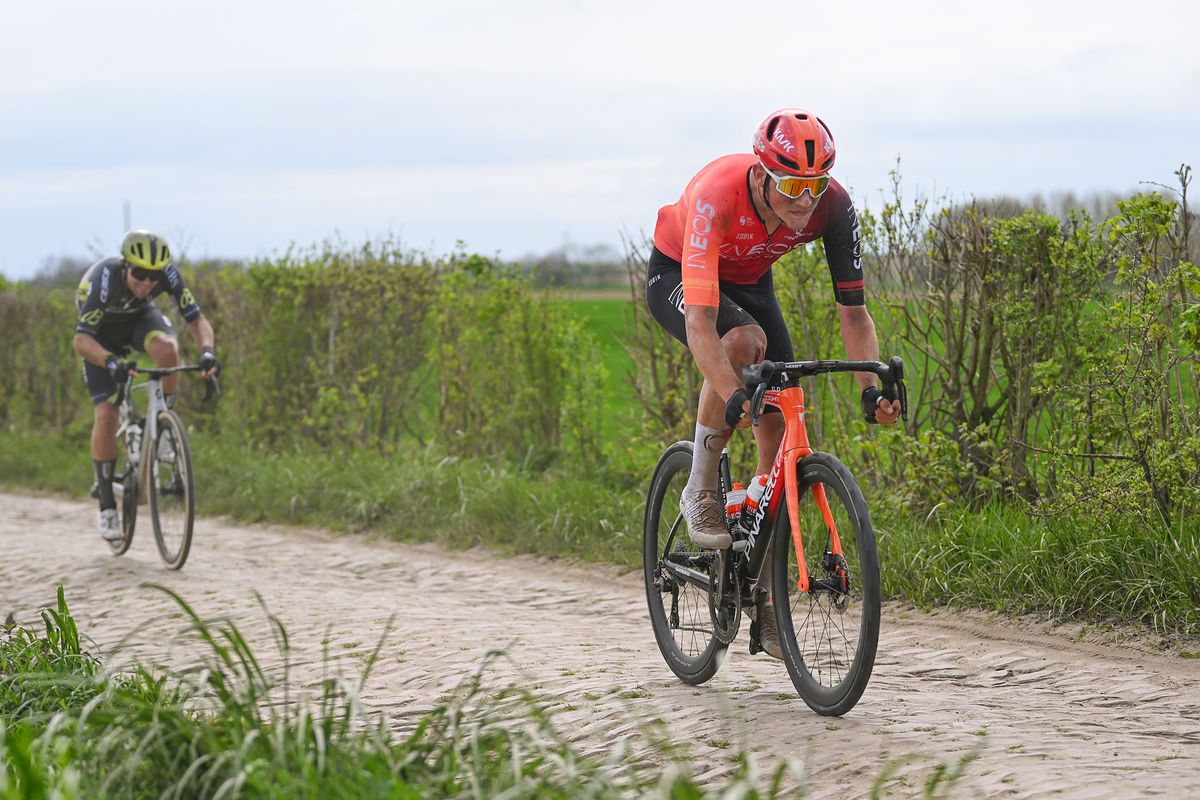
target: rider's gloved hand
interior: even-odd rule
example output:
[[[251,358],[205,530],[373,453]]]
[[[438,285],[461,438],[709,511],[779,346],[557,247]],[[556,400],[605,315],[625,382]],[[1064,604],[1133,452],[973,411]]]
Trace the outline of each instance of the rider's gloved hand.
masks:
[[[725,414],[725,422],[732,428],[738,427],[746,415],[745,405],[749,403],[750,399],[744,389],[738,389],[730,398],[726,405]]]
[[[124,385],[128,378],[130,372],[134,372],[135,362],[130,361],[126,362],[122,362],[116,355],[110,353],[105,362],[105,367],[115,383],[119,386]]]
[[[897,420],[902,410],[901,403],[895,397],[895,390],[891,387],[886,391],[881,391],[878,387],[872,386],[864,390],[861,399],[865,419],[870,424],[893,425]]]
[[[201,352],[196,364],[201,368],[205,378],[216,377],[220,371],[220,365],[211,347],[206,346],[201,348]]]
[[[861,403],[866,422],[870,424],[877,424],[876,413],[880,398],[884,397],[883,392],[876,386],[870,386],[863,390],[861,398]]]

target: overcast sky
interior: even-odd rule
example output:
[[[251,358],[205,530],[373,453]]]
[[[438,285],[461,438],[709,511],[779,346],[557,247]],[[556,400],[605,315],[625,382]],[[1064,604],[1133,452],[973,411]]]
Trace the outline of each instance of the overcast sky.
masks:
[[[411,248],[444,252],[461,240],[470,250],[513,258],[563,245],[613,244],[651,230],[658,206],[675,200],[690,176],[713,157],[748,150],[752,133],[766,113],[783,106],[804,106],[825,118],[838,143],[836,174],[860,203],[876,204],[898,156],[909,188],[952,197],[1133,190],[1142,179],[1168,183],[1181,161],[1200,167],[1200,3],[1151,0],[1136,3],[792,2],[550,2],[326,0],[177,1],[0,0],[0,273],[28,278],[49,256],[115,254],[128,201],[134,225],[159,230],[192,256],[251,257],[340,235],[351,243],[391,233]]]

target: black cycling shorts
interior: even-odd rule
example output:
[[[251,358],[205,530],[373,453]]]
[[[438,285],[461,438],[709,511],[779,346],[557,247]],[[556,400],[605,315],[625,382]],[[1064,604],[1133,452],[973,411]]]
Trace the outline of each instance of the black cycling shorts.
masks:
[[[125,356],[131,349],[146,353],[146,344],[155,332],[174,337],[174,330],[168,318],[154,304],[148,304],[141,314],[128,320],[110,323],[102,323],[99,327],[95,338],[109,351],[119,356]],[[94,405],[111,400],[119,390],[106,368],[83,361],[83,378]]]
[[[776,361],[793,361],[794,357],[790,335],[774,292],[772,271],[768,270],[757,283],[744,285],[725,282],[719,283],[720,297],[716,325],[718,335],[723,336],[734,328],[746,325],[757,325],[764,331],[767,341],[765,359]],[[646,301],[651,314],[671,335],[682,343],[687,345],[681,267],[680,263],[654,248],[649,258],[646,292]]]

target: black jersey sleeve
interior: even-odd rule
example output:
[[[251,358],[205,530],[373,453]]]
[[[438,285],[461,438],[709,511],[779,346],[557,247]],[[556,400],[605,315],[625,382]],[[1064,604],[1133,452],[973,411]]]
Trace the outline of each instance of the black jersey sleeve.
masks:
[[[167,291],[174,301],[185,321],[190,323],[201,315],[201,310],[192,293],[186,286],[181,274],[174,263],[169,263],[164,272],[164,279]]]
[[[108,282],[113,279],[111,267],[105,265],[97,269],[89,269],[84,275],[78,287],[77,296],[78,317],[75,329],[76,333],[84,333],[94,337],[98,334],[100,323],[105,314],[104,306],[108,290]]]
[[[836,302],[846,306],[865,305],[864,278],[861,261],[861,231],[856,212],[848,193],[838,185],[838,191],[830,199],[833,203],[830,209],[826,229],[823,235],[823,242]]]

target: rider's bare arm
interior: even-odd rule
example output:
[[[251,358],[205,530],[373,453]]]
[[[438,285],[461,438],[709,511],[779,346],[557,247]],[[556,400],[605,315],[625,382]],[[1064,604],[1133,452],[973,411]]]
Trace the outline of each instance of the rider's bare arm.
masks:
[[[214,348],[214,333],[211,325],[202,314],[191,321],[187,323],[190,331],[198,347],[202,348],[205,347]]]
[[[716,327],[718,307],[689,305],[685,309],[685,320],[689,347],[699,369],[711,386],[720,396],[722,400],[726,400],[743,387],[722,346]]]
[[[849,306],[838,304],[837,307],[847,359],[877,361],[879,357],[878,341],[873,320],[865,305]],[[875,376],[870,373],[854,373],[860,390],[877,384]]]
[[[85,333],[76,333],[73,340],[73,348],[75,353],[88,362],[101,367],[105,366],[106,360],[111,353],[94,337]]]
[[[877,361],[879,357],[879,348],[874,323],[865,305],[849,306],[838,304],[837,306],[847,358],[851,360],[864,360]],[[895,422],[900,413],[900,403],[881,399],[876,410],[876,419],[880,424],[889,425]],[[876,377],[870,373],[854,373],[860,390],[876,385]]]

